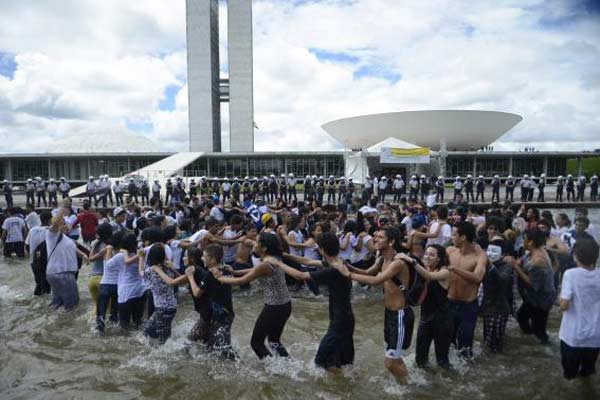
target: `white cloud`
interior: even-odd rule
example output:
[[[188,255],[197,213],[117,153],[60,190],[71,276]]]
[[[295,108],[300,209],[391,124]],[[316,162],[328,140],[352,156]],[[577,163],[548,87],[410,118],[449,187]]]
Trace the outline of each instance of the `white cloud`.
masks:
[[[324,150],[341,146],[320,130],[323,123],[336,118],[369,113],[421,109],[485,109],[515,112],[525,117],[521,124],[495,145],[499,148],[512,149],[534,144],[541,149],[587,149],[600,146],[600,117],[597,112],[600,102],[600,20],[598,14],[591,14],[571,0],[446,1],[438,2],[379,0],[293,2],[280,0],[254,0],[254,56],[256,140],[257,150]],[[185,1],[148,0],[143,2],[101,1],[0,1],[0,52],[14,55],[17,68],[12,79],[0,75],[0,152],[37,151],[55,148],[61,137],[93,132],[99,142],[103,134],[130,133],[132,123],[148,128],[135,133],[158,142],[157,149],[186,150],[188,137],[185,32]],[[171,110],[159,108],[168,86],[180,87]],[[311,48],[346,56],[343,62],[318,58]],[[221,19],[222,60],[225,64],[226,19]],[[364,76],[354,77],[360,69]]]

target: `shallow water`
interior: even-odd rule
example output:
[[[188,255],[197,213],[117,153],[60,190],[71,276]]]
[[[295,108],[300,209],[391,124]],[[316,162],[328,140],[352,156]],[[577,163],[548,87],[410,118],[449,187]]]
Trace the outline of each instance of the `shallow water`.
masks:
[[[236,362],[223,362],[209,355],[200,347],[187,341],[185,337],[196,318],[189,295],[180,293],[180,305],[174,322],[172,338],[162,347],[152,347],[138,334],[123,336],[115,326],[103,337],[96,336],[91,313],[91,300],[87,288],[88,267],[83,267],[79,282],[81,304],[72,314],[49,312],[46,307],[49,299],[32,297],[33,278],[26,262],[15,260],[0,260],[0,399],[160,399],[164,398],[185,399],[206,397],[212,399],[390,399],[408,395],[412,399],[600,399],[600,375],[586,384],[579,380],[568,382],[561,377],[558,333],[560,314],[554,308],[549,323],[550,345],[542,346],[533,338],[521,335],[514,320],[509,322],[504,355],[494,355],[482,348],[482,325],[478,323],[476,334],[476,359],[470,366],[460,362],[452,353],[451,358],[456,370],[450,373],[433,367],[426,370],[417,369],[414,362],[414,341],[405,358],[410,372],[409,385],[399,386],[383,367],[383,309],[380,291],[355,288],[353,303],[357,323],[354,337],[356,350],[355,366],[345,369],[342,377],[329,376],[314,366],[313,359],[320,339],[328,324],[327,299],[303,292],[294,296],[292,315],[284,331],[283,340],[291,355],[290,359],[275,358],[262,362],[256,358],[249,345],[249,337],[261,306],[261,293],[254,288],[247,292],[236,292],[234,298],[235,320],[233,326],[233,342],[241,358]],[[433,349],[429,360],[434,364]]]

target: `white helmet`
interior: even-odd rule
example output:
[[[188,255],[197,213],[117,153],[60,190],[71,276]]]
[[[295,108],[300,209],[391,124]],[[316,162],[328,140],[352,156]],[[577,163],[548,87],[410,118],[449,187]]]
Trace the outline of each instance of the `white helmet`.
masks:
[[[329,177],[330,179],[334,179],[334,175],[330,175]]]
[[[396,174],[396,178],[400,178],[402,177],[398,174],[397,176]]]
[[[294,177],[294,174],[293,173],[289,173],[288,177],[289,176],[290,177]]]
[[[271,178],[275,178],[275,175],[273,174],[270,175]]]
[[[61,181],[65,181],[67,179],[65,177],[61,177],[60,179]]]
[[[508,175],[508,179],[513,179],[513,176],[512,175]]]
[[[426,175],[422,174],[421,177],[422,178],[426,178]]]
[[[558,177],[559,181],[561,179],[563,179],[563,177],[564,176],[560,175]]]
[[[306,179],[310,179],[312,177],[310,175],[306,175]]]
[[[499,178],[499,176],[500,175],[496,174],[495,173],[494,178]]]
[[[93,180],[95,178],[93,176],[89,176],[89,180]]]
[[[30,178],[26,180],[28,181],[26,182],[32,182],[32,179]]]
[[[484,178],[483,175],[479,175],[478,178],[479,179],[483,179]]]
[[[313,179],[317,179],[317,175],[313,175],[312,178]]]
[[[471,173],[470,175],[469,173],[467,176],[467,179],[471,179],[472,177]]]
[[[456,180],[460,180],[460,176],[456,176]]]
[[[387,180],[387,177],[384,176],[380,179],[384,180]]]
[[[412,179],[416,179],[416,175],[412,175],[411,178]]]
[[[245,176],[244,180],[249,180],[250,179],[249,176]]]
[[[438,179],[439,180],[444,180],[444,177],[443,176],[439,176]]]
[[[572,174],[567,174],[569,175],[566,177],[571,178],[573,177]]]
[[[529,178],[529,175],[528,174],[524,174],[523,178],[524,177],[525,178]]]

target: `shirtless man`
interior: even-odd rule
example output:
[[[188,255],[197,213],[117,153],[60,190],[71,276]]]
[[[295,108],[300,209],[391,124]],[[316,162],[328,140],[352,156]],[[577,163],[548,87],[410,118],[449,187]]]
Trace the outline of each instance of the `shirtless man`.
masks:
[[[414,316],[411,308],[407,306],[402,287],[407,287],[409,282],[409,270],[405,262],[400,259],[395,258],[400,249],[400,241],[398,229],[390,226],[386,226],[375,233],[374,239],[375,243],[375,248],[379,251],[380,257],[371,268],[366,271],[348,266],[342,266],[339,272],[350,279],[368,285],[378,285],[383,284],[384,292],[385,317],[384,322],[384,335],[386,344],[385,357],[385,366],[396,378],[401,383],[406,383],[408,372],[402,358],[403,345],[407,328],[412,330],[412,325],[414,321]]]
[[[456,224],[452,231],[452,246],[447,249],[450,263],[448,269],[450,273],[448,296],[451,311],[453,315],[454,327],[454,340],[459,357],[468,360],[473,358],[472,348],[474,332],[477,320],[478,310],[478,301],[477,297],[479,286],[485,274],[487,261],[486,253],[476,244],[472,243],[476,235],[476,228],[472,223],[464,221]]]

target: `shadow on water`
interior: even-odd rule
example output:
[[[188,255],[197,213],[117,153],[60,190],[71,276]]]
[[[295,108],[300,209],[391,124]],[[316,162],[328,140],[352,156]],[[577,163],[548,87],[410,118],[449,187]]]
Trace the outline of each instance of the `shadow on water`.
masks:
[[[546,346],[539,345],[533,338],[521,335],[515,322],[509,321],[505,354],[495,355],[483,350],[478,340],[476,348],[477,360],[468,366],[451,355],[455,371],[449,372],[437,368],[417,369],[414,360],[414,341],[405,358],[411,374],[409,386],[400,386],[385,372],[383,364],[383,314],[380,292],[355,288],[353,303],[357,322],[355,336],[356,357],[354,366],[344,370],[343,376],[333,378],[314,366],[313,359],[320,339],[328,324],[327,298],[306,293],[294,295],[292,315],[282,338],[292,355],[290,359],[275,358],[262,362],[256,359],[249,345],[249,337],[261,306],[261,293],[254,288],[247,292],[235,292],[234,303],[236,315],[233,328],[233,340],[240,357],[237,362],[222,362],[185,338],[196,319],[188,293],[181,294],[172,338],[162,347],[149,344],[140,333],[124,334],[111,325],[105,337],[95,335],[87,283],[87,267],[83,268],[79,281],[81,304],[73,314],[50,312],[47,308],[48,298],[33,298],[32,293],[32,275],[24,261],[0,260],[0,396],[3,400],[24,399],[141,399],[188,399],[193,398],[228,399],[390,399],[408,395],[412,399],[557,399],[590,400],[600,398],[600,376],[587,383],[577,380],[569,383],[562,378],[557,332],[560,322],[560,314],[553,309],[549,324],[551,343]],[[482,334],[479,323],[475,339],[481,340]]]

